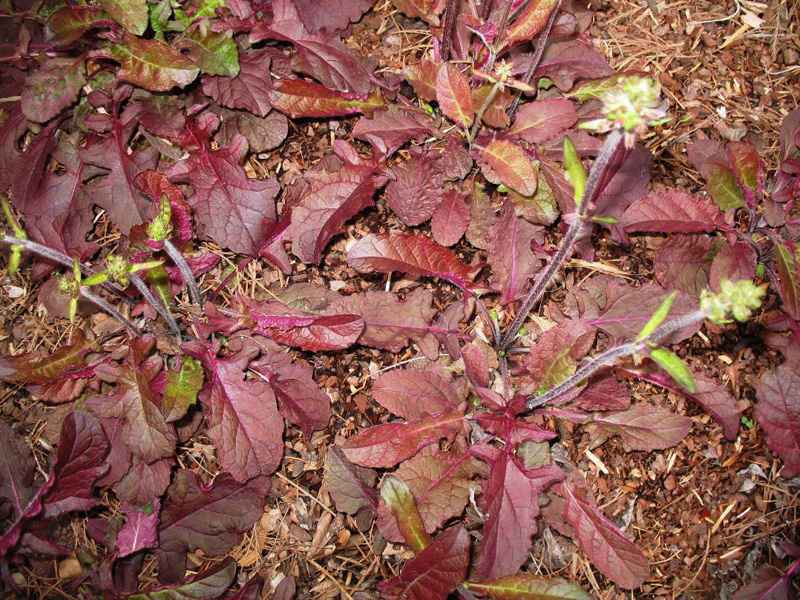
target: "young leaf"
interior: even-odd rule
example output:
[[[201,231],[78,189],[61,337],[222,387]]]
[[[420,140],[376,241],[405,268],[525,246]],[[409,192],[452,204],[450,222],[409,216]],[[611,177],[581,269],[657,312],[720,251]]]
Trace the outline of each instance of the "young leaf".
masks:
[[[647,197],[631,205],[623,214],[620,225],[628,232],[689,233],[712,232],[719,228],[725,227],[724,215],[710,200],[688,195],[679,191],[651,192]]]
[[[342,92],[311,82],[300,80],[283,79],[275,82],[269,93],[269,101],[274,108],[293,118],[308,117],[314,118],[347,116],[357,114],[363,114],[370,118],[375,110],[386,108],[386,103],[379,91],[361,94],[348,92]]]
[[[586,182],[586,171],[581,161],[574,144],[570,138],[565,136],[563,142],[563,161],[566,174],[566,179],[573,189],[573,197],[576,207],[579,207],[584,193]]]
[[[87,366],[85,355],[91,352],[100,350],[99,344],[93,340],[86,338],[82,331],[78,330],[75,335],[73,343],[61,347],[46,357],[41,357],[39,353],[26,353],[0,357],[0,380],[17,383],[26,382],[32,384],[43,384],[52,383],[83,369]]]
[[[686,417],[674,414],[669,411],[649,406],[640,405],[625,411],[595,415],[593,423],[597,425],[597,429],[593,435],[592,450],[612,435],[619,435],[622,439],[625,451],[650,451],[667,448],[677,445],[688,434],[692,427],[692,420]]]
[[[453,63],[446,62],[441,65],[438,72],[435,85],[436,91],[436,99],[443,113],[449,118],[464,128],[470,127],[474,120],[474,105],[468,82],[457,67]]]
[[[506,33],[506,43],[510,46],[523,42],[533,40],[544,28],[551,13],[557,5],[557,0],[533,0],[508,29]]]
[[[122,511],[129,518],[117,535],[116,546],[119,557],[124,557],[144,549],[152,548],[158,544],[158,527],[160,507],[160,499],[142,508],[135,508],[129,505],[123,505]]]
[[[420,419],[426,413],[436,412],[457,406],[463,398],[456,391],[455,386],[436,371],[425,371],[398,369],[386,372],[380,375],[372,386],[372,395],[378,403],[395,415],[408,420]]]
[[[454,189],[450,189],[444,192],[442,203],[436,208],[431,221],[431,229],[434,240],[444,246],[451,246],[458,242],[467,230],[470,220],[470,208],[464,196]]]
[[[501,139],[493,139],[483,146],[476,145],[476,158],[481,166],[482,171],[488,180],[496,184],[503,184],[525,196],[531,196],[536,192],[538,177],[537,171],[531,158],[521,146],[509,140]]]
[[[405,541],[417,555],[432,543],[432,539],[426,531],[416,504],[414,496],[407,484],[394,476],[389,476],[383,480],[381,488],[381,499],[395,519],[397,527]]]
[[[607,577],[621,587],[627,589],[637,588],[649,577],[650,571],[646,557],[613,523],[604,516],[597,506],[589,488],[584,484],[576,483],[571,479],[562,484],[561,493],[565,501],[563,517],[574,529],[576,540],[593,564]]]
[[[201,73],[232,78],[238,76],[240,69],[238,47],[232,36],[232,31],[218,32],[191,28],[175,41],[177,47],[186,52],[188,57],[196,64]]]
[[[649,337],[663,322],[667,317],[678,293],[674,292],[666,297],[662,302],[642,329],[637,337],[637,341],[641,341]]]
[[[338,445],[331,445],[326,456],[324,481],[337,509],[352,515],[367,507],[378,510],[379,495],[374,487],[377,477],[376,471],[367,468],[352,464]]]
[[[525,388],[535,394],[542,389],[549,389],[561,383],[577,371],[577,363],[593,346],[595,339],[595,329],[583,321],[578,319],[564,322],[544,332],[537,340],[524,361],[524,365],[530,376],[530,384]]]
[[[356,243],[349,251],[347,261],[350,266],[360,272],[385,272],[398,271],[414,275],[422,275],[446,279],[464,290],[473,286],[473,276],[475,269],[461,262],[454,252],[433,242],[430,238],[417,234],[408,234],[396,232],[381,234],[369,234]]]
[[[712,291],[719,292],[722,280],[739,281],[743,279],[754,279],[758,259],[755,250],[748,244],[741,242],[737,242],[733,244],[724,244],[713,258],[709,275],[709,286]]]
[[[550,98],[543,100],[539,100],[525,104],[518,111],[510,131],[513,134],[532,144],[538,144],[555,137],[574,125],[579,118],[572,102],[562,98]]]
[[[483,536],[474,563],[475,575],[482,580],[491,579],[515,573],[528,558],[532,544],[531,536],[537,532],[536,518],[539,514],[538,498],[544,489],[563,478],[563,471],[552,464],[533,470],[525,469],[519,465],[510,452],[483,447],[479,456],[489,464],[489,473],[480,502],[481,510],[489,516],[483,527]]]
[[[131,34],[138,36],[143,35],[149,22],[148,12],[148,8],[146,0],[100,0],[100,5],[116,22],[120,24]]]
[[[80,58],[65,57],[49,59],[26,77],[25,86],[22,92],[21,103],[23,112],[28,119],[35,122],[44,123],[57,115],[64,109],[76,102],[83,86],[86,82],[84,61]]]
[[[413,456],[425,446],[437,443],[443,438],[451,438],[462,425],[464,421],[464,406],[451,408],[434,415],[427,415],[421,419],[407,423],[390,423],[374,426],[347,440],[341,447],[348,459],[357,464],[373,468],[389,468],[404,460]]]
[[[114,44],[99,54],[120,62],[119,78],[152,91],[166,92],[175,87],[183,88],[193,82],[197,77],[199,70],[193,61],[187,58],[177,50],[163,42],[154,39],[150,40],[137,37],[126,32],[122,36],[120,43]]]
[[[451,528],[436,538],[434,542],[414,558],[407,562],[401,574],[393,579],[380,583],[378,588],[382,596],[388,600],[446,600],[449,594],[465,579],[469,560],[469,535],[464,527],[460,525]]]
[[[660,366],[679,384],[691,393],[695,393],[695,386],[691,371],[688,368],[678,356],[665,348],[655,348],[649,351],[650,357]]]
[[[195,404],[199,392],[203,384],[203,371],[199,362],[192,357],[184,355],[181,359],[179,370],[168,370],[166,376],[167,380],[162,402],[162,408],[167,422],[172,422],[181,419],[190,407]]]
[[[532,574],[525,573],[508,576],[480,582],[471,582],[467,584],[468,589],[485,595],[494,600],[591,600],[591,596],[575,584],[559,578],[546,578]]]
[[[748,206],[754,208],[762,193],[762,167],[756,150],[751,146],[743,142],[732,142],[726,146],[726,155],[737,183],[744,195]]]
[[[763,376],[757,387],[758,402],[756,406],[756,418],[765,433],[768,447],[784,461],[784,467],[781,474],[785,477],[793,477],[800,473],[800,373],[784,364],[772,372]]]
[[[159,531],[159,548],[155,551],[159,562],[159,581],[166,584],[179,582],[185,573],[187,552],[200,549],[208,556],[217,556],[227,553],[238,544],[241,534],[249,529],[263,513],[264,503],[271,484],[267,477],[258,477],[243,484],[237,483],[227,472],[217,476],[211,486],[204,486],[197,475],[185,469],[180,469],[170,486],[161,511]]]
[[[410,158],[391,168],[395,178],[386,186],[386,198],[389,205],[405,225],[412,226],[419,225],[429,220],[443,200],[443,170],[439,153],[419,151],[412,149]]]

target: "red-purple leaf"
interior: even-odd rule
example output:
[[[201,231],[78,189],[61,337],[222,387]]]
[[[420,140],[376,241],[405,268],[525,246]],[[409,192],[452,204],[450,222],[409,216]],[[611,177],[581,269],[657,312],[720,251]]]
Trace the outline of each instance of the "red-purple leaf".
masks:
[[[255,256],[265,240],[264,227],[277,219],[274,201],[280,187],[274,179],[260,180],[248,178],[240,164],[247,150],[247,143],[244,137],[237,135],[228,147],[215,150],[210,145],[209,133],[217,128],[219,121],[212,113],[205,113],[197,121],[188,123],[179,143],[191,151],[190,156],[172,166],[166,173],[172,181],[191,184],[194,194],[189,198],[200,232],[217,243],[238,253]]]
[[[557,0],[533,0],[508,29],[506,33],[506,43],[510,46],[523,42],[532,40],[536,36],[543,30],[548,20],[551,13],[557,5]]]
[[[791,600],[795,597],[792,589],[791,576],[782,575],[778,570],[771,566],[765,566],[760,568],[759,572],[755,580],[741,588],[735,593],[732,600]]]
[[[470,207],[464,196],[454,189],[449,189],[444,194],[442,202],[436,209],[431,220],[431,229],[434,240],[444,246],[451,246],[458,242],[467,230],[470,220]]]
[[[434,415],[428,415],[418,420],[407,423],[400,422],[377,425],[363,431],[355,437],[347,440],[341,447],[349,460],[363,466],[375,468],[389,468],[404,460],[413,456],[425,446],[437,443],[443,438],[451,438],[462,425],[464,421],[464,405],[449,409]]]
[[[789,247],[783,243],[778,243],[775,247],[774,258],[775,256],[775,264],[780,280],[780,286],[779,290],[785,311],[796,320],[800,320],[800,264]]]
[[[751,245],[741,242],[737,242],[733,244],[724,244],[712,261],[709,277],[709,285],[712,290],[718,292],[722,280],[727,279],[734,282],[744,279],[754,279],[758,256]]]
[[[589,488],[569,480],[562,484],[561,488],[565,503],[563,518],[574,528],[576,541],[592,562],[603,574],[622,588],[631,589],[638,587],[649,577],[650,571],[646,557],[613,523],[604,516],[597,506]]]
[[[513,302],[527,291],[530,279],[542,268],[542,262],[532,251],[532,242],[541,245],[544,241],[543,229],[530,223],[521,217],[517,217],[513,202],[507,199],[496,222],[489,232],[487,252],[487,260],[492,269],[493,275],[490,284],[491,288],[501,294],[499,300],[503,305]]]
[[[224,111],[220,109],[223,115],[222,125],[216,137],[221,145],[227,145],[239,134],[243,135],[248,141],[250,151],[256,153],[264,152],[280,146],[287,136],[289,127],[286,116],[274,110],[269,112],[267,116],[262,118],[245,111]]]
[[[228,77],[204,75],[202,79],[203,91],[224,107],[247,110],[256,115],[264,118],[271,109],[271,104],[269,98],[269,93],[272,88],[272,79],[269,72],[270,60],[270,52],[265,49],[239,53],[240,70],[236,77]]]
[[[146,0],[100,0],[100,5],[110,14],[113,19],[124,27],[129,32],[137,36],[143,35],[148,26],[148,6]]]
[[[426,531],[432,534],[440,528],[448,520],[461,514],[469,500],[470,496],[478,486],[474,480],[476,476],[485,475],[486,470],[483,464],[460,446],[444,452],[435,446],[428,446],[420,451],[417,455],[406,461],[391,475],[407,484],[416,501],[416,506]],[[382,535],[392,542],[403,542],[394,515],[381,505],[378,510],[378,523]]]
[[[726,146],[726,155],[737,183],[744,195],[748,206],[754,208],[762,193],[762,187],[763,169],[756,150],[751,146],[743,142],[732,142]]]
[[[703,234],[673,235],[663,242],[656,252],[654,262],[654,270],[656,278],[665,289],[674,289],[696,297],[700,296],[701,292],[708,287],[711,266],[720,242]]]
[[[95,481],[109,469],[105,461],[109,451],[109,444],[101,424],[90,414],[84,411],[77,410],[70,413],[64,420],[50,482],[50,488],[43,500],[43,513],[45,517],[56,516],[73,510],[88,510],[101,502],[93,493]]]
[[[719,210],[710,200],[688,195],[679,191],[654,192],[633,204],[625,211],[620,224],[628,232],[689,233],[710,232],[725,226],[723,214]]]
[[[631,395],[629,390],[619,382],[612,373],[595,379],[590,379],[586,387],[574,401],[574,407],[592,411],[625,410],[631,406]]]
[[[155,39],[146,39],[124,32],[119,43],[112,44],[108,50],[101,50],[98,55],[108,57],[120,63],[118,77],[136,85],[152,91],[166,92],[175,87],[183,88],[194,81],[199,73],[197,65],[168,44]]]
[[[428,237],[417,234],[391,232],[383,234],[370,234],[364,237],[349,250],[347,261],[350,266],[360,272],[388,272],[397,271],[410,274],[444,278],[463,289],[471,288],[476,269],[461,262],[453,251],[437,244]]]
[[[510,132],[532,144],[538,144],[554,137],[572,126],[577,122],[578,116],[571,101],[561,98],[550,98],[529,103],[522,106],[517,114]]]
[[[449,118],[465,128],[473,124],[474,116],[474,105],[468,82],[457,66],[448,62],[441,65],[438,72],[435,85],[436,93],[436,99],[443,113]]]
[[[800,474],[800,373],[786,365],[782,365],[773,371],[763,376],[757,386],[758,403],[756,405],[756,413],[757,421],[765,433],[768,447],[784,461],[784,467],[781,473],[783,477],[793,477]]]
[[[430,134],[432,123],[416,111],[404,110],[402,106],[391,106],[388,110],[379,112],[370,118],[365,117],[358,120],[352,132],[354,137],[368,141],[373,147],[377,155],[388,156],[409,141],[413,140],[420,141]]]
[[[451,528],[442,534],[429,546],[414,558],[407,562],[401,574],[394,578],[379,584],[378,588],[384,598],[394,600],[445,600],[454,589],[465,579],[469,560],[470,537],[465,528],[459,525]]]
[[[27,76],[21,98],[23,112],[29,120],[39,123],[44,123],[54,117],[77,100],[82,88],[86,82],[84,62],[82,58],[63,57],[65,58],[50,58]]]
[[[156,499],[154,503],[143,508],[138,508],[128,505],[123,505],[122,511],[129,518],[117,535],[116,546],[119,558],[121,558],[142,550],[156,546],[158,542],[158,528],[160,505],[160,501]]]
[[[569,90],[577,78],[596,78],[613,75],[614,73],[605,57],[591,45],[589,41],[583,38],[574,38],[561,41],[557,40],[551,41],[546,45],[544,53],[535,74],[537,78],[546,77],[551,79],[560,90]],[[523,70],[528,66],[521,61],[515,66]]]
[[[509,140],[495,138],[484,143],[485,145],[475,146],[474,154],[480,165],[483,173],[490,182],[497,184],[503,184],[525,196],[531,196],[536,192],[538,177],[537,171],[531,158],[521,146]]]
[[[169,489],[161,511],[159,534],[159,548],[156,552],[159,562],[159,580],[163,583],[175,583],[183,578],[186,567],[186,553],[200,548],[207,556],[219,556],[231,550],[239,541],[241,533],[250,529],[255,521],[263,514],[264,504],[271,483],[267,477],[257,477],[244,484],[238,483],[228,474],[224,473],[216,477],[212,486],[204,486],[197,475],[185,469],[180,469]]]
[[[458,406],[462,399],[454,385],[437,372],[401,369],[397,369],[381,374],[374,383],[372,389],[373,396],[378,403],[393,414],[408,420],[415,420],[421,418],[426,413],[437,412]]]
[[[494,600],[591,600],[591,596],[581,589],[578,585],[559,578],[546,578],[528,573],[517,574],[481,582],[469,582],[468,588],[483,594]]]
[[[577,370],[577,361],[581,358],[592,348],[595,338],[595,329],[581,320],[570,320],[560,324],[546,331],[540,336],[524,361],[524,365],[529,374],[530,383],[529,387],[534,394],[542,389],[549,389],[563,382]]]
[[[149,464],[133,456],[131,466],[125,475],[114,484],[114,490],[119,500],[138,506],[144,506],[161,497],[170,483],[174,461],[172,457],[165,458]]]
[[[483,527],[483,536],[474,563],[475,574],[480,580],[491,579],[514,573],[528,560],[532,542],[532,535],[537,532],[536,518],[539,514],[538,498],[542,490],[563,478],[563,472],[553,464],[532,470],[525,469],[518,464],[508,448],[506,452],[486,447],[481,450],[481,456],[489,465],[489,473],[480,502],[481,510],[489,516]]]
[[[324,429],[329,423],[331,416],[330,399],[319,387],[313,379],[313,370],[308,366],[294,362],[288,353],[271,353],[251,365],[251,369],[268,379],[280,403],[280,411],[284,418],[301,428],[305,435],[310,438],[313,432]]]
[[[231,585],[235,577],[236,571],[236,562],[229,557],[215,565],[188,577],[178,583],[168,585],[152,586],[146,588],[139,593],[128,596],[131,600],[155,599],[164,600],[220,600]],[[250,586],[251,595],[246,596],[242,595],[248,592],[249,582],[239,590],[236,595],[228,598],[228,600],[254,600],[252,596],[252,589]]]
[[[378,175],[378,165],[360,160],[349,147],[340,145],[340,156],[332,157],[311,171],[307,171],[296,185],[299,193],[292,210],[292,252],[306,263],[319,264],[322,259],[322,252],[333,237],[339,234],[345,222],[364,209],[374,203],[373,195],[386,181],[385,177]]]
[[[375,110],[385,108],[386,104],[380,92],[363,93],[341,92],[309,81],[284,79],[275,82],[269,93],[269,100],[274,108],[293,118],[308,117],[316,118],[345,116],[359,114],[363,114],[371,118]]]
[[[149,197],[157,205],[165,195],[169,201],[171,210],[172,240],[179,248],[194,237],[191,216],[191,209],[185,198],[183,193],[178,186],[170,182],[166,175],[157,170],[145,170],[138,174],[134,181],[135,187]]]
[[[325,463],[325,481],[327,489],[338,510],[354,515],[364,508],[369,507],[376,511],[380,497],[374,487],[377,477],[376,471],[367,468],[352,464],[338,445],[334,445],[329,447]]]
[[[386,196],[388,204],[403,223],[409,226],[419,225],[429,220],[443,200],[443,170],[439,153],[434,151],[421,151],[412,147],[410,159],[400,163],[392,168],[394,179],[387,185]]]
[[[6,522],[3,523],[4,530],[0,536],[0,556],[5,555],[18,541],[21,531],[22,520],[29,514],[38,512],[41,508],[38,500],[41,490],[34,483],[36,464],[30,449],[24,441],[15,435],[10,426],[0,420],[0,499],[9,504],[11,510],[5,509],[5,517],[11,524],[6,530]]]
[[[420,98],[429,102],[436,100],[436,82],[439,69],[436,63],[423,58],[418,64],[407,66],[403,71],[406,79]]]
[[[324,3],[316,0],[292,0],[303,24],[308,31],[314,33],[324,28],[329,32],[346,29],[352,22],[357,22],[365,12],[373,6],[376,0],[328,0]]]
[[[692,421],[688,418],[658,407],[640,405],[624,411],[600,414],[595,415],[593,422],[596,426],[593,436],[592,449],[600,445],[610,436],[617,435],[621,437],[625,451],[649,451],[668,448],[676,445],[688,434],[692,427]]]
[[[106,12],[97,7],[82,5],[68,5],[60,8],[49,17],[45,25],[44,34],[45,41],[59,45],[67,45],[78,40],[86,33],[92,29],[100,27],[113,27],[115,23]]]
[[[42,357],[39,352],[4,356],[0,358],[0,379],[9,382],[26,382],[32,384],[43,384],[52,383],[86,367],[85,354],[101,349],[98,343],[85,337],[81,330],[77,330],[72,344],[62,346],[47,357]]]

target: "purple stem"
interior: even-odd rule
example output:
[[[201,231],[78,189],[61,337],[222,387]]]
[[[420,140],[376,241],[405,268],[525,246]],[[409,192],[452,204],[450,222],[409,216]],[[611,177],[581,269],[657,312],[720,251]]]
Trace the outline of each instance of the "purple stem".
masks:
[[[169,310],[151,291],[146,283],[135,273],[130,273],[128,277],[130,281],[143,297],[167,323],[172,333],[177,337],[180,343],[182,336],[181,328]]]
[[[444,12],[443,21],[443,30],[440,51],[441,60],[444,62],[450,59],[451,43],[455,22],[455,0],[447,0]]]
[[[502,339],[500,345],[501,349],[506,349],[515,338],[517,333],[535,304],[541,297],[555,276],[570,251],[573,244],[578,237],[583,227],[583,220],[598,190],[598,186],[610,164],[611,160],[623,143],[624,135],[620,130],[613,130],[606,139],[590,171],[584,192],[574,220],[570,225],[555,255],[549,263],[546,269],[536,281],[511,325]]]
[[[142,333],[139,328],[123,315],[112,305],[98,295],[84,288],[81,288],[80,293],[83,298],[96,305],[121,323],[135,336],[140,336]]]
[[[163,242],[166,253],[172,261],[178,268],[181,274],[183,280],[189,291],[191,301],[202,309],[203,307],[203,299],[197,282],[191,269],[180,251],[168,239],[164,239]]]

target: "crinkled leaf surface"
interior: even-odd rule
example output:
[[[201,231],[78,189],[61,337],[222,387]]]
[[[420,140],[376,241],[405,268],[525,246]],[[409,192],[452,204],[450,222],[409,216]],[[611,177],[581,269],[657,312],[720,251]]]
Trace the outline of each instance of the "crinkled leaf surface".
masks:
[[[688,233],[710,232],[725,226],[723,214],[711,200],[694,196],[675,190],[651,192],[647,197],[632,204],[623,214],[620,224],[627,232]]]
[[[238,47],[232,36],[232,31],[215,32],[191,27],[184,35],[176,40],[176,46],[185,51],[187,55],[203,74],[231,77],[236,77],[240,71]]]
[[[0,379],[9,382],[25,382],[33,384],[41,384],[52,383],[74,372],[84,369],[87,365],[85,357],[88,352],[99,350],[99,346],[95,341],[85,337],[82,331],[78,330],[72,343],[62,346],[47,357],[43,357],[38,353],[26,353],[0,357]]]
[[[709,285],[713,291],[719,291],[721,281],[725,279],[735,282],[744,279],[754,279],[757,262],[756,252],[750,245],[742,242],[737,242],[733,244],[724,244],[714,257],[709,274]]]
[[[194,358],[183,355],[179,368],[168,370],[166,374],[166,385],[162,401],[162,406],[166,421],[170,422],[178,420],[184,416],[189,408],[196,403],[198,393],[202,386],[204,377],[201,364]]]
[[[572,126],[577,122],[578,116],[573,103],[566,99],[560,98],[552,98],[524,104],[517,113],[510,132],[532,144],[538,144],[554,137]]]
[[[458,393],[456,387],[441,374],[435,371],[428,371],[401,369],[396,369],[381,374],[374,383],[372,389],[373,396],[378,403],[393,414],[409,420],[421,418],[425,413],[437,412],[457,406],[462,399]]]
[[[399,576],[379,584],[379,590],[384,598],[399,600],[446,600],[447,596],[465,579],[469,560],[469,533],[460,525],[451,528],[436,538],[433,543],[411,560],[407,562]]]
[[[308,31],[314,33],[323,28],[330,32],[345,29],[353,22],[357,22],[365,12],[369,10],[376,0],[329,0],[323,3],[316,0],[292,0],[303,24]]]
[[[39,68],[32,71],[25,80],[25,86],[22,93],[22,111],[29,120],[40,123],[48,121],[77,100],[82,88],[86,84],[85,68],[83,57],[75,58],[69,57],[57,58],[49,58]]]
[[[145,31],[149,22],[148,13],[148,9],[146,0],[100,0],[99,2],[103,9],[116,21],[124,27],[129,32],[137,36],[141,36]]]
[[[44,34],[45,41],[60,45],[67,45],[78,40],[89,30],[100,27],[112,27],[114,23],[109,14],[97,7],[84,5],[69,5],[60,8],[50,15],[45,25]]]
[[[390,106],[387,110],[378,112],[370,118],[361,118],[354,127],[352,133],[354,137],[368,141],[378,154],[387,156],[409,141],[413,140],[420,141],[430,133],[433,124],[417,112],[409,110],[404,110],[402,106]]]
[[[469,127],[474,122],[474,105],[468,82],[456,65],[448,62],[441,65],[438,71],[435,86],[436,99],[443,113],[449,118],[465,128]]]
[[[410,158],[391,168],[395,178],[386,186],[386,198],[389,205],[402,222],[409,226],[419,225],[429,220],[443,200],[443,169],[438,152],[432,151],[425,152],[412,149]]]
[[[524,365],[529,374],[530,384],[534,391],[551,388],[563,382],[577,370],[577,361],[581,358],[592,348],[595,338],[594,328],[581,320],[570,320],[555,326],[542,334],[531,349],[524,361]]]
[[[270,54],[268,50],[262,49],[241,53],[239,59],[240,70],[236,76],[218,76],[204,75],[202,79],[203,91],[223,106],[230,108],[247,110],[255,115],[262,117],[266,116],[271,110],[271,104],[269,100],[269,92],[272,88],[272,80],[269,69],[270,63]]]
[[[434,212],[431,222],[431,229],[434,240],[444,246],[451,246],[457,243],[466,232],[470,221],[470,207],[465,197],[454,189],[450,189],[445,192],[441,203]]]
[[[649,451],[668,448],[676,445],[688,434],[692,427],[692,421],[687,417],[675,414],[662,408],[643,405],[638,405],[630,409],[618,412],[606,413],[595,415],[593,422],[597,427],[593,435],[592,449],[598,446],[610,435],[619,435],[622,439],[625,451]]]
[[[270,484],[267,477],[257,477],[244,484],[238,483],[227,472],[217,476],[210,487],[204,486],[197,475],[185,469],[180,469],[169,489],[161,510],[159,533],[159,548],[156,552],[159,562],[159,580],[163,583],[176,583],[183,578],[186,566],[186,553],[199,548],[208,556],[218,556],[229,551],[239,542],[241,534],[251,528],[253,524],[262,514]]]
[[[591,491],[585,483],[577,483],[573,480],[568,480],[561,485],[561,494],[565,501],[563,517],[574,529],[576,541],[593,564],[607,577],[621,587],[628,589],[638,588],[649,576],[650,570],[646,557],[611,521],[606,518],[597,506]]]
[[[547,44],[541,61],[535,73],[535,77],[549,77],[560,90],[569,90],[577,78],[595,78],[613,75],[614,73],[605,57],[593,47],[590,42],[584,39],[573,38],[564,40],[554,40]],[[524,70],[527,66],[521,63],[517,67]]]
[[[654,270],[656,278],[665,289],[674,289],[696,297],[709,286],[710,270],[719,245],[718,240],[702,234],[672,235],[660,245],[656,252],[654,260]]]
[[[599,411],[612,410],[625,410],[631,406],[631,395],[629,389],[620,383],[613,374],[590,378],[587,385],[574,402],[574,406],[587,410]]]
[[[21,521],[32,508],[38,497],[40,486],[35,485],[34,478],[36,465],[31,450],[24,441],[15,435],[10,426],[0,421],[0,498],[10,505],[11,511],[7,516],[11,522],[10,528],[4,530],[0,539],[0,555],[4,555],[12,547],[17,543],[21,530]]]
[[[756,415],[757,421],[765,433],[768,447],[783,460],[784,467],[781,473],[783,477],[793,477],[800,473],[800,373],[786,365],[781,365],[772,372],[762,376],[757,386],[758,403],[756,405]]]
[[[199,70],[195,63],[168,44],[155,39],[146,39],[124,32],[120,42],[103,51],[103,55],[111,58],[120,63],[119,78],[149,90],[165,92],[175,87],[183,88],[193,82],[197,77]]]

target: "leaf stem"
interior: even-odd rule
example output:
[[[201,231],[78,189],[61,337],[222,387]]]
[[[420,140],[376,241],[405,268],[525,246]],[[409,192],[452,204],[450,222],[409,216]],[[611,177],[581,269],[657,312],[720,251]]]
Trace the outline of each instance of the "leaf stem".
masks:
[[[134,335],[138,336],[142,334],[141,330],[126,317],[119,312],[114,306],[98,295],[85,288],[80,288],[80,294],[83,298],[96,305],[121,323]]]
[[[481,106],[477,112],[475,118],[473,125],[468,135],[468,140],[470,144],[472,143],[482,122],[482,118],[499,91],[503,87],[503,83],[499,80],[494,83],[492,88]]]
[[[517,333],[535,304],[541,297],[555,276],[579,235],[583,227],[583,220],[598,190],[599,185],[610,164],[611,160],[623,143],[624,135],[621,130],[613,130],[606,139],[590,171],[582,197],[573,221],[570,225],[556,253],[549,263],[546,269],[535,282],[514,320],[501,341],[500,348],[506,350],[515,338]]]
[[[164,239],[163,242],[165,252],[179,270],[183,280],[188,289],[191,301],[202,309],[204,304],[202,296],[197,282],[191,269],[182,254],[169,239]]]
[[[455,22],[455,0],[447,0],[444,12],[443,21],[443,29],[440,52],[441,60],[444,62],[449,60],[451,49],[451,43]]]
[[[562,0],[558,0],[552,12],[544,29],[541,33],[537,42],[535,51],[527,69],[522,79],[522,83],[529,85],[541,61],[546,43],[551,31],[558,12],[561,6]],[[519,90],[508,111],[509,119],[513,116],[521,100],[522,90]]]
[[[131,273],[127,276],[130,281],[143,297],[156,311],[165,321],[168,325],[172,333],[177,337],[179,342],[182,340],[182,332],[180,327],[168,307],[161,302],[151,291],[146,283],[135,273]]]

